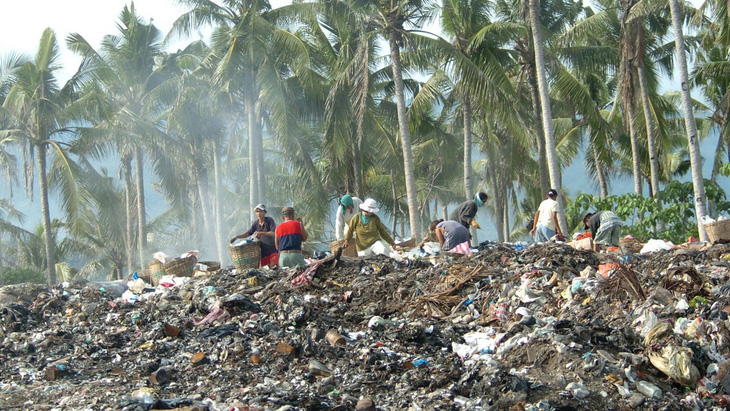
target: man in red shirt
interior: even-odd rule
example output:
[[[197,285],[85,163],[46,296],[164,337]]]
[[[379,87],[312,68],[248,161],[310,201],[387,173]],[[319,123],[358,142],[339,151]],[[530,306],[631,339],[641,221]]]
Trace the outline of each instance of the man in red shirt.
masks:
[[[276,227],[275,238],[276,247],[279,251],[279,264],[281,268],[288,267],[305,266],[306,264],[303,257],[301,247],[302,241],[307,241],[307,233],[300,219],[295,219],[295,213],[293,207],[283,207],[282,212],[283,222]]]

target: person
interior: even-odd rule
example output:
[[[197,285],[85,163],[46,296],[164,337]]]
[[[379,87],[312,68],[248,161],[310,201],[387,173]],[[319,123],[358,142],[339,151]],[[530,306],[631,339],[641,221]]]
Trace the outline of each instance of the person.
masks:
[[[591,235],[593,239],[593,247],[594,251],[599,251],[599,245],[618,246],[623,222],[613,211],[601,211],[596,213],[588,213],[584,216],[583,221],[585,229],[590,229]]]
[[[533,221],[533,226],[529,233],[534,236],[536,243],[546,242],[556,235],[563,236],[558,221],[558,204],[556,200],[558,194],[555,189],[550,189],[546,195],[546,199],[541,202],[535,215]]]
[[[275,244],[279,254],[279,267],[293,267],[306,265],[301,248],[302,242],[307,240],[308,235],[300,219],[295,219],[295,210],[291,207],[284,207],[282,210],[282,216],[283,222],[276,227]]]
[[[335,234],[337,241],[342,240],[348,228],[348,223],[354,215],[358,213],[359,207],[362,202],[362,200],[347,194],[340,197],[340,205],[339,205],[336,213]]]
[[[460,244],[469,241],[469,232],[465,227],[456,221],[448,220],[447,221],[441,220],[434,220],[430,225],[430,231],[434,232],[443,251],[448,251]]]
[[[479,192],[474,196],[473,200],[468,200],[462,203],[450,214],[449,219],[450,220],[458,222],[468,230],[470,224],[476,228],[479,228],[479,226],[474,218],[477,214],[478,208],[484,206],[484,205],[488,199],[487,193]]]
[[[347,248],[354,235],[356,238],[356,249],[359,256],[366,256],[376,254],[385,254],[385,248],[380,241],[381,239],[385,241],[394,249],[395,245],[394,241],[380,219],[376,214],[379,210],[377,206],[377,202],[372,198],[368,198],[359,206],[360,212],[351,218],[348,224],[348,229],[345,235],[345,239],[344,248]]]
[[[252,224],[249,230],[241,234],[235,236],[229,241],[232,243],[237,239],[252,236],[252,235],[260,241],[261,253],[260,267],[268,266],[272,267],[277,265],[279,255],[276,248],[274,236],[275,234],[276,224],[273,218],[266,216],[267,211],[265,204],[258,204],[254,209],[257,219]]]

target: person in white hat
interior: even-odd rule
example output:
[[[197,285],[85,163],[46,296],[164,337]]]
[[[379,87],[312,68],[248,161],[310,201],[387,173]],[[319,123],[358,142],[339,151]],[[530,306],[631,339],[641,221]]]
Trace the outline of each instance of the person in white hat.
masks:
[[[391,248],[395,248],[395,243],[380,219],[375,213],[379,211],[376,200],[368,197],[363,203],[359,205],[360,212],[350,219],[346,233],[344,246],[346,249],[350,241],[355,235],[358,256],[366,256],[374,254],[385,254],[385,247],[380,240],[384,240],[389,244]]]
[[[273,218],[266,216],[267,210],[265,204],[258,204],[254,209],[257,219],[252,224],[249,230],[241,234],[234,236],[230,241],[232,244],[236,239],[254,236],[260,241],[261,253],[260,267],[269,266],[277,266],[279,254],[275,244],[275,236],[276,224]]]

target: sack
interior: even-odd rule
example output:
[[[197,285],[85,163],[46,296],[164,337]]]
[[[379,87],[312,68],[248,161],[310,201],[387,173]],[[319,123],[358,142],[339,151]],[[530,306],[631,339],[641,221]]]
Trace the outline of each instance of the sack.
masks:
[[[590,236],[589,232],[589,236],[586,238],[576,240],[569,243],[572,247],[578,250],[587,250],[589,251],[593,249],[593,240]]]

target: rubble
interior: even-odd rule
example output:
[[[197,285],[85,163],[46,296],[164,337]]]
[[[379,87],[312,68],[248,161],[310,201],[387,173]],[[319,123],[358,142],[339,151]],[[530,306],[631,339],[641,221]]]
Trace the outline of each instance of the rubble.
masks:
[[[675,249],[635,255],[628,247],[617,253],[595,253],[553,243],[535,245],[483,243],[475,254],[426,256],[399,260],[378,256],[359,259],[330,257],[310,266],[307,271],[256,269],[240,272],[227,268],[168,279],[154,287],[138,279],[121,282],[63,284],[53,288],[27,285],[0,287],[0,409],[153,409],[242,410],[509,409],[532,410],[585,409],[724,409],[730,396],[729,328],[730,296],[730,246],[718,244],[703,250]]]

